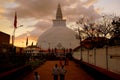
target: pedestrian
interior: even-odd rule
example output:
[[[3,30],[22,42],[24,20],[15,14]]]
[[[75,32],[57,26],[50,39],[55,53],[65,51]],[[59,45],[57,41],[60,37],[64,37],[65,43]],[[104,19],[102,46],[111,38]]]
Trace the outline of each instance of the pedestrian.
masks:
[[[69,63],[68,64],[69,61],[67,57],[66,56],[64,65],[68,65]]]
[[[67,59],[65,57],[64,64],[65,65],[67,65]]]
[[[65,75],[67,71],[64,67],[64,65],[62,65],[59,70],[60,78],[60,80],[65,80]]]
[[[69,59],[67,57],[66,59],[66,65],[70,64],[69,63]]]
[[[61,67],[62,65],[62,59],[61,57],[59,61],[60,65]]]
[[[54,80],[58,80],[59,70],[58,65],[56,63],[55,66],[53,68],[52,72]]]
[[[34,80],[40,80],[40,74],[39,76],[38,72],[34,72]]]

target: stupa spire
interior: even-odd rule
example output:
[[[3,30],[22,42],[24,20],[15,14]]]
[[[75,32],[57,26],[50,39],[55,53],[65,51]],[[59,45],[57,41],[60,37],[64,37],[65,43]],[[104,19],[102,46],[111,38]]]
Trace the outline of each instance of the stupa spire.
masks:
[[[56,20],[62,20],[63,19],[61,7],[59,2],[57,9],[56,18]]]
[[[56,15],[56,19],[54,20],[53,21],[53,26],[56,27],[61,26],[62,27],[66,27],[66,20],[63,19],[63,17],[61,7],[59,2],[57,9]]]

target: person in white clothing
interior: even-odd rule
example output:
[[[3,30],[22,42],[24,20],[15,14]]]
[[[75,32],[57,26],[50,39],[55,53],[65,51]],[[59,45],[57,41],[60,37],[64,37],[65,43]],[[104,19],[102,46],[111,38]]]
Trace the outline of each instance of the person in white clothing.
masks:
[[[64,67],[64,66],[63,64],[59,70],[60,78],[60,80],[65,80],[65,75],[67,71]]]
[[[52,72],[54,80],[58,80],[59,70],[58,65],[56,63],[55,66],[53,68]]]
[[[34,80],[40,80],[40,74],[39,76],[38,72],[34,72]]]

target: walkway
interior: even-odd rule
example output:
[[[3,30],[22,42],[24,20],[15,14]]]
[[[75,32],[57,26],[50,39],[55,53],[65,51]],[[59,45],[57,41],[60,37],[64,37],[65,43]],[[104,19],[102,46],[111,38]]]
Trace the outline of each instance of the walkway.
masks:
[[[67,71],[66,75],[65,80],[95,80],[93,78],[80,68],[78,67],[79,66],[72,61],[69,61],[69,65],[66,66]],[[53,80],[53,77],[51,72],[53,67],[56,63],[59,65],[59,61],[46,61],[45,63],[32,72],[23,79],[24,80],[34,80],[33,73],[34,71],[38,71],[38,72],[40,75],[40,80]]]

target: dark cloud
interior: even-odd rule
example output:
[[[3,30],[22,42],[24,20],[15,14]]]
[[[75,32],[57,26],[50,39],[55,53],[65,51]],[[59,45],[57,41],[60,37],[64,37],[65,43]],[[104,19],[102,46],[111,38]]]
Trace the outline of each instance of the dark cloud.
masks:
[[[19,5],[15,8],[11,8],[7,11],[6,16],[10,17],[12,14],[12,18],[11,16],[12,20],[14,15],[13,12],[17,10],[18,16],[20,19],[35,18],[37,20],[38,18],[39,22],[36,24],[31,26],[31,27],[35,27],[35,29],[34,30],[30,32],[30,36],[32,36],[31,38],[35,39],[36,40],[42,32],[43,32],[52,26],[52,19],[55,19],[55,16],[58,3],[61,3],[61,6],[63,14],[64,17],[67,18],[67,22],[69,25],[69,22],[74,21],[74,23],[77,17],[77,20],[79,16],[82,15],[89,17],[94,17],[94,19],[99,17],[99,15],[95,10],[94,6],[92,5],[87,8],[83,6],[85,5],[79,0],[16,0],[16,3]],[[27,35],[25,34],[22,35],[16,38],[23,38],[21,37]]]
[[[86,8],[81,2],[77,3],[76,2],[76,7],[72,8],[68,7],[67,6],[65,10],[64,8],[65,17],[66,15],[69,21],[72,21],[70,20],[74,21],[79,18],[80,15],[83,15],[91,19],[91,18],[95,20],[96,19],[100,17],[100,16],[96,11],[93,5],[90,6]],[[72,4],[71,3],[71,5],[72,5]]]
[[[33,17],[37,18],[41,19],[40,18],[44,19],[49,18],[49,19],[51,18],[55,18],[55,15],[58,3],[61,3],[62,9],[65,17],[66,16],[74,16],[82,14],[88,15],[88,13],[90,17],[90,14],[97,14],[95,15],[99,16],[95,11],[94,7],[90,8],[85,8],[83,3],[79,0],[74,0],[76,1],[72,0],[28,0],[30,1],[26,0],[16,0],[16,2],[19,6],[13,9],[11,9],[13,8],[9,9],[9,13],[10,12],[8,16],[13,14],[13,10],[14,12],[15,10],[19,13],[19,17],[22,18],[26,18]],[[72,6],[74,6],[72,5],[77,5],[73,8],[70,7]],[[91,0],[90,4],[92,1],[93,0]],[[92,9],[92,13],[91,11]]]
[[[19,15],[24,18],[30,17],[41,18],[43,18],[49,16],[51,16],[53,14],[57,4],[53,4],[57,2],[54,0],[28,0],[30,1],[26,0],[17,0],[16,3],[19,4],[19,7],[16,8],[17,11],[23,15]]]

